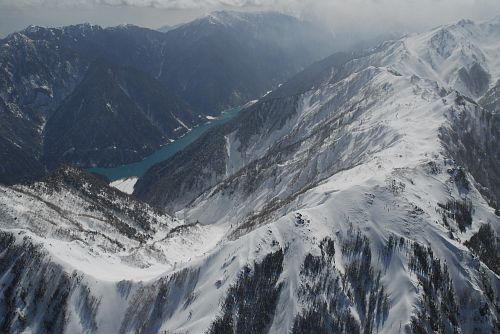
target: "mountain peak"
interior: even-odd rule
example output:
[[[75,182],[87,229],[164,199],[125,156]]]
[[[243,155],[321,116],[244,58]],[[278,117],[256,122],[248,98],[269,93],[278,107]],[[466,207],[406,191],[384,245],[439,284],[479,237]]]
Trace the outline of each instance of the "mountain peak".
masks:
[[[213,24],[217,24],[225,26],[232,26],[243,23],[248,23],[255,24],[260,21],[268,19],[274,19],[287,18],[289,19],[294,17],[274,11],[267,11],[245,12],[224,10],[222,11],[216,11],[212,12],[203,18],[202,19],[208,20],[209,23]]]
[[[245,20],[245,15],[236,11],[216,11],[209,14],[208,14],[206,18],[211,22],[214,23],[218,23],[222,24],[229,25],[236,22],[240,22]]]
[[[500,24],[500,15],[495,16],[493,19],[492,19],[488,21],[487,22],[487,23],[494,24]]]
[[[475,22],[469,19],[461,19],[461,20],[457,22],[457,26],[464,27],[472,26],[475,25]]]
[[[24,29],[24,32],[31,33],[36,33],[40,31],[40,30],[44,30],[48,28],[46,27],[35,25],[29,25],[28,27]]]

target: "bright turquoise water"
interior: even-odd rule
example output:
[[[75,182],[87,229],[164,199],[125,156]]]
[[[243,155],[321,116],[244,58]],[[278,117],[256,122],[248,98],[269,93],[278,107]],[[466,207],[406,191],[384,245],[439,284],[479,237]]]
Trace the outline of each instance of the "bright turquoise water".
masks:
[[[213,127],[227,122],[238,114],[241,108],[236,108],[224,111],[220,117],[215,120],[211,121],[192,129],[190,132],[173,142],[165,145],[155,152],[141,161],[112,168],[99,168],[99,167],[88,169],[88,171],[106,176],[106,177],[112,181],[134,176],[142,176],[148,169],[154,165],[171,157],[178,152],[182,150],[197,139],[208,130]]]

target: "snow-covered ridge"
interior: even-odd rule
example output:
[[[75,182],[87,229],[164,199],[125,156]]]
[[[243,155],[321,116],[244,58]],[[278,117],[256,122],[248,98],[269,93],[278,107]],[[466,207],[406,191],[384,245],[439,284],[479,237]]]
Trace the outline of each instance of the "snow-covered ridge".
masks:
[[[380,61],[384,64],[390,65],[402,73],[408,75],[415,75],[437,81],[442,86],[448,86],[472,98],[479,98],[500,79],[500,47],[497,42],[500,37],[500,23],[495,20],[480,23],[476,23],[470,20],[462,20],[455,24],[438,27],[428,32],[409,36],[395,42],[385,55]]]
[[[251,135],[237,127],[225,137],[226,172],[223,180],[196,198],[179,216],[218,226],[232,226],[227,237],[248,251],[247,240],[252,240],[264,230],[279,231],[278,239],[286,244],[285,268],[280,278],[287,288],[281,294],[270,331],[277,333],[283,328],[298,328],[296,315],[326,317],[315,313],[322,308],[309,299],[301,300],[301,286],[309,287],[312,283],[299,275],[307,264],[309,253],[315,254],[318,242],[328,237],[341,245],[350,226],[360,229],[370,242],[372,253],[371,263],[384,272],[381,277],[391,307],[387,319],[376,324],[378,333],[392,333],[396,327],[407,333],[442,326],[467,333],[475,330],[489,332],[499,314],[491,308],[489,315],[479,316],[468,303],[457,302],[462,318],[459,322],[437,325],[426,322],[429,298],[449,303],[437,295],[429,296],[420,287],[426,280],[413,272],[413,257],[423,248],[429,247],[431,260],[441,259],[439,273],[448,272],[454,285],[454,298],[460,299],[474,291],[489,290],[482,280],[486,272],[496,292],[500,286],[497,269],[480,264],[469,241],[477,237],[478,231],[491,229],[493,249],[498,246],[499,218],[478,190],[480,186],[455,157],[456,151],[444,142],[447,129],[455,127],[455,119],[468,119],[481,139],[481,127],[486,126],[489,111],[483,109],[471,98],[480,98],[492,88],[499,73],[497,63],[500,40],[493,23],[474,24],[471,20],[462,22],[388,43],[366,56],[355,58],[332,70],[324,81],[290,99],[274,94],[253,106],[256,116],[261,111],[272,115]],[[394,238],[413,245],[392,258],[385,268],[383,245]],[[473,305],[494,305],[481,298],[486,291],[472,296]],[[368,326],[364,315],[358,310],[353,315],[362,326]],[[334,268],[346,275],[346,264],[337,258]],[[244,129],[253,129],[254,124],[245,123]],[[355,298],[348,304],[356,308]],[[463,139],[455,138],[459,147]]]
[[[213,234],[217,229],[195,225],[188,227],[182,233],[174,232],[182,226],[183,222],[162,214],[145,204],[141,203],[115,189],[107,187],[105,183],[72,168],[64,168],[43,182],[27,186],[4,187],[0,188],[2,225],[3,231],[13,232],[21,237],[29,236],[36,244],[41,243],[54,260],[70,270],[75,270],[102,280],[118,281],[124,279],[142,280],[153,278],[202,253],[217,241]],[[190,231],[191,238],[187,240],[183,236],[186,231]]]

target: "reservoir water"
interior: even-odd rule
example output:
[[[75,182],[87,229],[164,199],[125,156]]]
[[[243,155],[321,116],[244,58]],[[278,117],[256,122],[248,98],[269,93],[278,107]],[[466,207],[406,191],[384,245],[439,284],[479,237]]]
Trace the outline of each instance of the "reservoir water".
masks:
[[[218,118],[194,128],[185,135],[170,143],[163,146],[155,152],[141,161],[128,164],[112,168],[101,168],[97,167],[88,169],[89,172],[100,174],[105,176],[112,181],[118,180],[131,177],[140,177],[152,166],[171,157],[178,152],[182,150],[197,139],[208,130],[213,127],[227,122],[236,116],[242,108],[238,107],[224,111]]]

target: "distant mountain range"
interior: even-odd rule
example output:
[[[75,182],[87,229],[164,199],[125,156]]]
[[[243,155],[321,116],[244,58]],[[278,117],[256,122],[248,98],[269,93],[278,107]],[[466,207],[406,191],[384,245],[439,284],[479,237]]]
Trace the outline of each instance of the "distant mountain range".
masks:
[[[99,166],[108,167],[139,160],[170,140],[174,140],[194,126],[206,121],[206,115],[217,116],[223,109],[245,103],[260,96],[305,66],[325,55],[332,49],[332,38],[308,23],[289,16],[275,13],[242,14],[234,12],[218,12],[176,28],[165,33],[129,25],[105,29],[88,24],[58,28],[29,27],[0,41],[0,140],[3,162],[0,168],[0,182],[12,183],[39,176],[63,162],[76,164],[83,167]]]

